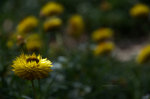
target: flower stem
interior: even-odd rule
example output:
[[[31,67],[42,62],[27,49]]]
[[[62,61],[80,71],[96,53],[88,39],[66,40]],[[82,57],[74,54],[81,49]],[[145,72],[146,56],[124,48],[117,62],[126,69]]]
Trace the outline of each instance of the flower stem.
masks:
[[[36,92],[33,80],[31,80],[33,91],[34,95],[34,99],[37,99],[36,94]]]
[[[41,88],[40,83],[40,79],[38,79],[38,85],[39,89],[38,87],[39,95],[39,99],[42,99],[40,98],[41,96]]]
[[[40,79],[38,79],[38,84],[39,90],[41,90],[40,81]]]

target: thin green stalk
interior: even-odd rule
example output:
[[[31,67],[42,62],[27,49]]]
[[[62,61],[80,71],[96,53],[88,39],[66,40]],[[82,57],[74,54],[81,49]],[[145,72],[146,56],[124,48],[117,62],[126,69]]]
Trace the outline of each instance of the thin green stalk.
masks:
[[[34,99],[37,99],[36,94],[36,92],[33,80],[31,80],[33,91],[34,95]]]
[[[41,88],[40,83],[40,79],[38,79],[38,85],[39,89],[38,87],[39,93],[39,99],[41,99]]]

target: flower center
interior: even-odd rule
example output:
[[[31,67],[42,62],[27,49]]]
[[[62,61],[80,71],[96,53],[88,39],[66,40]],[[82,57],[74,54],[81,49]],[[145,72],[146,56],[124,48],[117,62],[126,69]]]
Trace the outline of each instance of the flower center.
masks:
[[[25,61],[30,62],[32,62],[36,61],[36,63],[39,63],[39,59],[32,57],[29,58]]]

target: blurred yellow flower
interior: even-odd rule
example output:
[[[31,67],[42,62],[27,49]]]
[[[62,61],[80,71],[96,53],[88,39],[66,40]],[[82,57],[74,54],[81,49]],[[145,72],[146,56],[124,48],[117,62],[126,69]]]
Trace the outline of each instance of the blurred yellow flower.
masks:
[[[61,26],[62,24],[62,20],[61,19],[56,17],[51,17],[53,18],[50,18],[44,22],[44,26],[43,26],[45,31],[52,30],[57,28]]]
[[[150,11],[149,7],[147,5],[139,3],[139,4],[134,5],[131,9],[130,11],[130,15],[134,17],[148,16]]]
[[[9,35],[8,40],[6,44],[6,45],[8,48],[12,48],[14,45],[18,45],[18,46],[24,43],[24,40],[22,36],[17,33],[13,33]]]
[[[6,43],[6,45],[8,48],[12,48],[15,44],[17,40],[16,37],[17,39],[17,34],[15,33],[11,33],[8,37],[8,39]]]
[[[63,13],[64,9],[62,5],[58,3],[54,2],[50,2],[48,3],[41,9],[40,14],[42,16],[48,16],[57,15]]]
[[[150,61],[150,45],[145,46],[142,50],[141,50],[136,59],[137,63],[141,64],[146,62]]]
[[[38,26],[38,19],[36,17],[32,16],[29,16],[27,17],[21,21],[17,27],[17,32],[21,33],[25,33],[30,31],[36,27]]]
[[[84,22],[82,16],[78,15],[73,15],[69,20],[68,25],[68,29],[67,27],[68,31],[67,33],[72,36],[74,37],[78,37],[83,33],[84,29]]]
[[[113,36],[113,30],[109,28],[101,28],[97,30],[95,30],[92,34],[92,39],[95,41],[102,41],[106,39],[111,39]]]
[[[13,66],[12,72],[13,70],[15,74],[20,77],[24,79],[30,80],[39,79],[47,77],[49,72],[52,71],[51,67],[53,66],[51,61],[47,60],[47,58],[43,59],[40,55],[36,56],[35,54],[29,55],[22,54],[14,60],[13,63],[12,68]]]
[[[34,33],[34,34],[29,35],[27,38],[26,42],[26,46],[27,50],[32,51],[38,50],[42,48],[43,43],[41,38],[39,34]]]
[[[98,44],[94,51],[94,54],[95,56],[107,54],[111,52],[114,48],[114,46],[115,48],[114,43],[110,42],[102,42],[104,43],[100,43],[99,46]]]
[[[14,41],[12,40],[8,40],[6,44],[6,45],[8,48],[12,48],[14,45]]]

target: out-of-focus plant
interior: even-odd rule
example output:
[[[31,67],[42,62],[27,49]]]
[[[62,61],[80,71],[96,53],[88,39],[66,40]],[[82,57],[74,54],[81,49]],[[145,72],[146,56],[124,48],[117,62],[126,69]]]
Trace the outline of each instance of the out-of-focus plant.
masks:
[[[40,12],[40,16],[45,17],[54,15],[58,15],[62,13],[63,13],[64,9],[62,5],[56,2],[50,2],[48,3],[44,6],[43,7]]]
[[[32,16],[29,16],[27,17],[20,22],[17,27],[17,32],[21,33],[25,33],[29,32],[33,29],[38,26],[38,19],[36,17]]]
[[[111,51],[112,53],[112,49],[113,51],[115,47],[113,43],[111,42],[105,42],[101,43],[98,45],[97,46],[94,50],[94,55],[96,56],[100,55],[109,54]]]
[[[142,48],[136,59],[137,63],[142,64],[148,62],[150,59],[150,45],[145,46],[143,49]]]
[[[60,18],[54,17],[52,17],[46,20],[45,21],[43,25],[44,31],[51,31],[59,28],[62,24],[62,20]]]
[[[11,34],[10,35],[6,44],[8,48],[13,48],[15,46],[22,46],[25,42],[24,38],[25,40],[25,36],[22,35],[18,33],[13,33]]]
[[[133,17],[145,17],[149,16],[150,10],[148,6],[144,4],[138,3],[140,4],[135,4],[130,10],[130,15]]]
[[[113,37],[113,33],[114,33],[112,29],[110,28],[101,28],[96,30],[92,33],[92,37],[93,41],[100,42],[106,40],[114,38]]]
[[[28,51],[38,51],[42,48],[43,44],[42,38],[41,38],[40,34],[36,33],[29,35],[26,39],[26,43],[25,44]]]
[[[84,31],[84,27],[85,27],[84,25],[84,21],[82,16],[80,15],[74,15],[72,16],[71,16],[68,22],[67,33],[72,36],[72,37],[77,38],[82,35]]]

